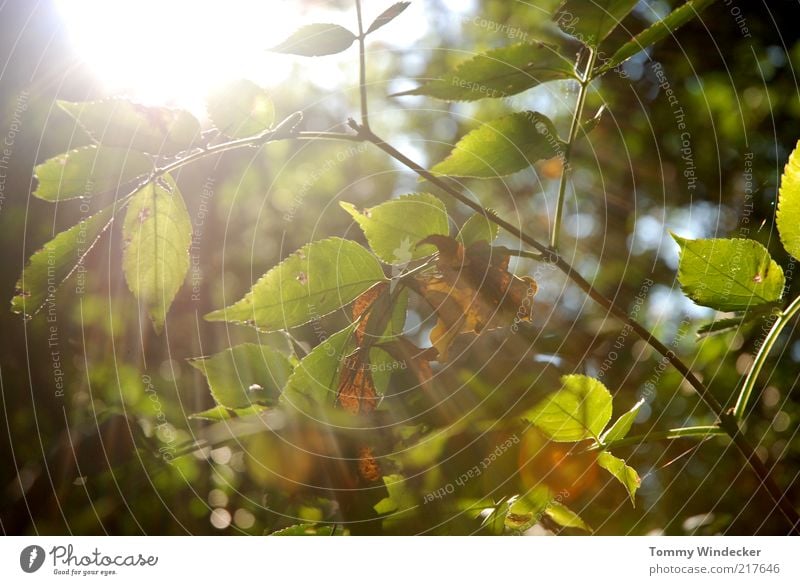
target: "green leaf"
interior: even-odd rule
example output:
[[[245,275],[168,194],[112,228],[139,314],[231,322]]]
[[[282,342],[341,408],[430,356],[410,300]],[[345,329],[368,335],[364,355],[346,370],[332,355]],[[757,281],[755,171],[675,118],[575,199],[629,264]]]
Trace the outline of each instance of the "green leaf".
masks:
[[[699,327],[697,331],[697,342],[701,341],[705,338],[730,332],[743,330],[748,325],[773,313],[779,311],[779,306],[776,304],[768,304],[745,312],[741,312],[731,317],[717,318]]]
[[[730,332],[736,330],[741,326],[745,324],[745,320],[748,315],[752,315],[755,312],[750,312],[729,318],[716,319],[699,327],[697,331],[697,337],[700,339],[710,336]]]
[[[335,24],[317,23],[301,27],[281,43],[271,49],[270,51],[305,56],[320,56],[338,53],[347,49],[356,39],[355,35],[344,27]]]
[[[354,326],[351,325],[325,339],[303,358],[289,377],[280,399],[280,403],[304,412],[313,409],[314,405],[333,406],[335,402],[339,379],[338,373],[345,358],[352,350],[354,343],[352,337]]]
[[[397,474],[382,477],[389,496],[376,503],[373,509],[379,514],[384,515],[388,514],[397,515],[402,515],[407,512],[416,507],[416,500],[411,492],[407,489],[404,476]]]
[[[469,217],[460,230],[456,238],[460,242],[466,247],[479,241],[484,241],[491,243],[496,239],[499,233],[499,226],[491,221],[483,214],[476,213]],[[489,214],[494,214],[490,210]]]
[[[189,112],[159,107],[147,107],[122,99],[109,99],[100,101],[78,103],[59,101],[59,106],[76,120],[83,129],[99,144],[118,147],[154,154],[171,155],[192,147],[200,136],[200,124]]]
[[[34,172],[38,182],[34,195],[42,199],[55,202],[74,198],[89,197],[102,193],[115,191],[122,186],[153,171],[153,161],[145,154],[128,149],[111,147],[99,147],[91,145],[69,151],[48,160],[36,166]]]
[[[16,286],[15,295],[11,302],[11,310],[15,313],[20,313],[29,318],[36,314],[46,302],[54,302],[56,289],[75,271],[109,225],[113,217],[114,209],[112,205],[89,217],[72,227],[60,233],[31,256]]]
[[[745,313],[741,313],[729,318],[718,318],[699,327],[697,331],[698,341],[710,336],[727,333],[733,331],[737,331],[760,319],[767,317],[772,313],[779,310],[779,307],[775,305],[764,305],[764,306],[750,310]]]
[[[562,388],[546,398],[523,417],[533,424],[554,441],[565,442],[573,442],[589,439],[597,439],[611,418],[612,410],[612,398],[605,386],[599,381],[587,376],[575,374],[562,376]]]
[[[606,432],[601,437],[601,441],[605,444],[613,441],[622,439],[627,435],[637,416],[640,409],[644,403],[644,399],[641,399],[627,412],[620,416]]]
[[[251,81],[243,79],[229,83],[215,91],[209,97],[207,103],[208,114],[214,125],[222,134],[231,138],[244,138],[254,136],[270,129],[274,121],[274,107],[271,98],[261,87]]]
[[[542,516],[549,505],[553,502],[553,498],[552,494],[548,488],[539,484],[522,496],[513,498],[505,514],[504,524],[509,530],[522,532],[530,528],[541,520]]]
[[[409,299],[409,290],[406,288],[399,293],[392,308],[392,316],[390,322],[387,327],[387,331],[384,339],[390,340],[393,337],[403,334],[407,316]]]
[[[334,526],[322,526],[311,524],[297,524],[271,533],[271,536],[331,536],[334,532]]]
[[[205,420],[217,422],[224,420],[227,420],[233,417],[232,411],[229,409],[218,405],[211,408],[189,415],[188,419]]]
[[[502,499],[494,505],[494,509],[487,515],[483,519],[481,523],[481,527],[486,529],[490,534],[497,535],[502,535],[506,526],[506,522],[511,503],[511,499]]]
[[[564,146],[552,122],[545,116],[537,112],[526,111],[511,114],[489,122],[470,132],[460,140],[447,158],[433,167],[430,172],[441,175],[481,178],[492,178],[508,175],[528,167],[538,160],[552,158],[562,151]]]
[[[208,314],[204,317],[210,321],[223,321],[253,325],[267,331],[291,328],[319,318],[349,303],[376,283],[385,279],[381,266],[372,254],[355,242],[334,237],[305,245],[259,279],[244,298],[230,306]]]
[[[243,417],[251,415],[255,415],[269,408],[258,404],[254,404],[245,408],[230,409],[219,405],[203,411],[189,415],[188,419],[205,420],[216,422],[227,420],[234,418]]]
[[[631,57],[650,46],[673,34],[681,27],[696,17],[716,0],[689,0],[678,8],[672,11],[668,16],[652,25],[635,36],[629,41],[623,45],[606,61],[601,66],[597,73],[603,73],[616,67]]]
[[[631,467],[626,464],[624,460],[617,458],[607,451],[603,451],[598,456],[597,461],[600,466],[605,469],[625,487],[630,497],[631,503],[635,508],[635,494],[640,485],[641,481],[636,471]]]
[[[556,14],[555,19],[560,28],[565,32],[587,45],[596,48],[620,23],[633,9],[639,0],[566,0]]]
[[[784,285],[784,277],[782,269],[770,256],[769,252],[757,241],[746,239],[708,239],[688,240],[672,234],[681,249],[678,276],[683,292],[696,303],[722,311],[746,310],[780,300]]]
[[[593,532],[592,528],[575,512],[566,506],[556,501],[552,501],[545,510],[545,514],[562,527],[579,529],[590,533]]]
[[[501,98],[516,94],[546,82],[556,80],[574,78],[573,63],[561,55],[553,46],[542,43],[521,43],[480,54],[461,64],[452,72],[440,79],[429,82],[415,89],[394,95],[423,95],[445,100],[462,101],[471,101],[486,98]]]
[[[243,408],[256,403],[275,404],[292,371],[292,366],[285,356],[270,346],[246,343],[225,350],[212,356],[191,360],[190,364],[202,372],[207,379],[213,397],[219,405],[231,409]]]
[[[404,1],[402,2],[397,2],[388,8],[377,17],[368,28],[365,34],[370,34],[390,22],[404,11],[410,4],[410,2]]]
[[[779,191],[777,215],[776,220],[780,237],[786,251],[794,257],[800,260],[800,140],[795,149],[791,154],[784,170]]]
[[[150,183],[136,193],[131,200],[127,210],[123,226],[123,252],[122,267],[128,287],[150,316],[156,332],[160,332],[172,301],[182,285],[189,267],[189,249],[192,237],[192,226],[183,198],[174,181],[168,174],[161,179]]]
[[[369,366],[375,388],[378,395],[382,396],[386,393],[392,374],[398,370],[400,366],[397,360],[381,348],[374,347],[369,350]]]
[[[362,229],[372,250],[385,263],[393,265],[403,265],[413,260],[432,255],[437,249],[430,244],[417,247],[417,243],[431,235],[449,235],[448,217],[445,205],[438,197],[425,193],[414,193],[384,202],[361,213],[350,203],[340,202],[341,207],[353,217]]]

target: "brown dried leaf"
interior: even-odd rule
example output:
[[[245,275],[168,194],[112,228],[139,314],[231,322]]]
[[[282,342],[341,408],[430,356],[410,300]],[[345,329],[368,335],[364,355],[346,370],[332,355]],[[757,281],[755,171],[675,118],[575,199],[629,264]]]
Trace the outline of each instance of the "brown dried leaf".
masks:
[[[361,352],[357,351],[351,359],[347,359],[342,367],[337,395],[337,402],[341,408],[352,414],[366,414],[375,410],[377,406],[377,394],[371,373],[361,357]]]
[[[367,446],[363,446],[358,449],[358,468],[360,476],[365,480],[369,482],[375,482],[380,480],[382,476],[381,468],[377,460],[374,455],[372,448]]]
[[[381,295],[388,291],[389,285],[387,282],[380,282],[360,295],[354,302],[352,308],[352,316],[354,321],[362,317],[354,332],[354,336],[357,346],[361,346],[364,337],[367,329],[367,325],[371,312],[366,314]]]
[[[463,333],[479,333],[485,329],[501,328],[520,321],[530,321],[532,298],[537,290],[536,282],[530,277],[518,277],[508,272],[509,258],[508,254],[501,254],[484,241],[478,241],[466,248],[453,238],[438,235],[427,238],[417,245],[432,244],[439,249],[438,274],[418,276],[415,280],[414,289],[432,306],[438,317],[437,324],[431,332],[431,342],[439,353],[439,361],[446,361],[449,347],[457,336]]]
[[[418,347],[405,337],[398,337],[390,342],[382,345],[382,348],[386,350],[394,359],[406,365],[409,369],[416,377],[421,388],[425,390],[430,389],[430,382],[433,377],[433,373],[430,365],[430,361],[437,359],[438,351],[434,348],[423,349]]]

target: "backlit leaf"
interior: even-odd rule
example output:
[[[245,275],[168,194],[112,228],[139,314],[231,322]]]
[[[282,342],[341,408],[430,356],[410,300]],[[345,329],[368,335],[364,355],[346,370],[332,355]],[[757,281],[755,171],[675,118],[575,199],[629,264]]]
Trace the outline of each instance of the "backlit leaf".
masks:
[[[271,49],[272,52],[286,53],[304,56],[320,56],[338,53],[347,49],[356,39],[354,34],[340,25],[324,23],[316,23],[301,27],[281,43]]]
[[[223,135],[233,138],[243,138],[257,135],[271,128],[274,121],[274,108],[272,100],[264,90],[253,82],[244,79],[227,84],[209,96],[207,107],[210,118],[216,127]]]
[[[171,155],[191,148],[200,137],[200,124],[189,112],[159,107],[148,107],[122,99],[108,99],[94,102],[72,102],[58,101],[59,106],[74,118],[83,129],[99,144],[155,154]]]
[[[406,487],[406,479],[401,475],[395,474],[382,477],[389,496],[380,501],[374,506],[374,510],[379,514],[403,515],[416,506],[416,500],[414,496]]]
[[[449,156],[431,169],[434,174],[482,178],[492,178],[511,174],[527,167],[538,160],[552,158],[563,150],[564,145],[551,121],[541,113],[528,111],[515,113],[489,122],[470,132],[459,141]]]
[[[375,19],[366,31],[366,34],[370,34],[390,22],[404,11],[411,3],[403,0],[402,2],[397,2],[388,8]]]
[[[369,352],[369,362],[367,366],[371,373],[375,390],[378,396],[383,396],[387,390],[393,373],[399,369],[403,365],[396,360],[389,353],[383,349],[378,347],[372,347]]]
[[[652,25],[635,36],[629,41],[623,45],[606,61],[600,66],[599,73],[603,73],[616,67],[631,57],[650,46],[671,35],[681,27],[696,17],[716,0],[690,0],[671,12],[668,16]]]
[[[573,442],[589,439],[597,439],[610,420],[612,413],[612,398],[606,387],[599,380],[583,375],[574,374],[562,377],[562,388],[544,399],[535,407],[523,416],[554,441],[565,442]]]
[[[542,43],[521,43],[480,54],[461,64],[454,71],[437,80],[431,81],[415,89],[394,95],[424,95],[446,100],[459,101],[471,101],[487,98],[500,98],[516,94],[546,82],[555,80],[574,78],[574,70],[572,62],[560,54],[553,46]]]
[[[637,416],[639,411],[644,403],[644,399],[641,399],[627,412],[620,416],[606,432],[602,435],[601,440],[604,444],[613,441],[622,439],[627,435]]]
[[[334,526],[324,526],[312,524],[297,524],[271,533],[270,536],[331,536],[334,532]]]
[[[632,505],[635,506],[635,494],[640,485],[641,481],[636,471],[625,463],[625,461],[614,456],[610,452],[603,451],[598,455],[597,462],[600,466],[607,470],[613,476],[625,487],[629,495]]]
[[[548,506],[553,500],[552,494],[548,488],[539,484],[525,494],[513,499],[506,511],[504,522],[507,529],[514,531],[521,532],[527,530],[540,521]]]
[[[782,269],[772,258],[764,246],[754,240],[734,238],[730,239],[708,239],[688,240],[672,234],[681,249],[678,276],[683,292],[696,303],[723,311],[746,310],[779,300],[783,292],[784,278]]]
[[[469,217],[460,230],[456,238],[461,244],[467,247],[476,242],[481,241],[492,243],[497,237],[499,233],[499,226],[482,214],[476,213]]]
[[[576,38],[585,44],[596,48],[620,23],[637,4],[639,0],[566,0],[556,15],[555,19],[560,28],[566,33]]]
[[[259,279],[243,299],[226,308],[215,311],[205,316],[208,321],[224,321],[254,325],[259,328],[270,331],[298,326],[323,316],[352,301],[362,293],[385,278],[380,264],[372,254],[355,242],[334,237],[305,245]]]
[[[777,307],[772,305],[764,305],[763,307],[750,310],[744,313],[727,318],[718,318],[699,327],[697,331],[698,340],[714,335],[743,330],[749,325],[758,320],[767,317],[773,311],[777,310]]]
[[[172,178],[168,175],[147,185],[134,195],[127,209],[123,227],[123,254],[122,267],[128,287],[149,315],[157,332],[161,331],[168,310],[176,294],[182,285],[189,267],[189,251],[192,235],[192,226],[183,198]]]
[[[350,203],[340,202],[341,207],[353,217],[364,232],[370,247],[381,260],[391,265],[403,265],[409,262],[435,253],[435,247],[430,245],[416,245],[430,235],[448,235],[449,231],[448,215],[444,204],[438,197],[425,193],[414,193],[390,200],[360,212]]]
[[[124,148],[108,147],[98,147],[93,145],[72,150],[43,162],[33,169],[38,182],[34,195],[48,201],[60,201],[74,198],[85,197],[89,198],[98,194],[115,191],[120,187],[150,173],[154,167],[152,159],[143,153]]]
[[[551,501],[545,510],[545,514],[556,523],[566,528],[576,528],[591,533],[593,530],[578,514],[566,506],[556,501]]]
[[[305,356],[295,368],[288,380],[280,399],[281,403],[302,411],[307,411],[317,405],[328,406],[332,407],[335,403],[338,384],[338,372],[343,362],[354,346],[353,339],[353,326],[349,326],[325,339],[318,344],[309,354]]]
[[[790,156],[784,171],[780,185],[776,221],[781,240],[787,252],[796,258],[800,259],[800,141]]]
[[[229,409],[238,409],[250,406],[255,403],[275,404],[292,371],[292,367],[288,359],[282,354],[269,346],[250,343],[245,343],[225,350],[209,357],[193,359],[189,363],[202,372],[207,379],[212,395],[217,403]]]
[[[21,313],[29,317],[37,313],[47,301],[54,301],[56,289],[74,272],[111,222],[114,210],[113,206],[109,206],[59,234],[31,256],[16,285],[15,295],[11,302],[11,310],[16,313]]]
[[[219,405],[206,410],[189,415],[188,419],[199,420],[205,420],[214,422],[218,422],[234,418],[245,417],[257,414],[269,408],[255,403],[250,406],[234,409],[230,409]]]

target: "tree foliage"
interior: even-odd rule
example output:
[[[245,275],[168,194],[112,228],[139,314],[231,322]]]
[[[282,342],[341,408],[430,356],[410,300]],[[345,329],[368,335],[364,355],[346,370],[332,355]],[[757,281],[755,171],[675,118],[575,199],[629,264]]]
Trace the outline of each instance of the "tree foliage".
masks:
[[[396,107],[412,96],[434,109],[436,100],[484,104],[475,117],[428,170],[370,125],[369,94],[374,92],[360,68],[360,116],[339,122],[337,131],[317,131],[283,100],[246,79],[228,83],[207,98],[209,129],[186,111],[135,103],[123,98],[58,103],[88,143],[47,158],[35,167],[37,199],[66,206],[106,198],[107,205],[51,238],[24,266],[10,307],[32,318],[82,266],[103,236],[119,239],[106,250],[110,267],[118,266],[132,296],[127,308],[153,323],[139,334],[153,344],[173,327],[171,308],[195,290],[195,240],[220,235],[204,231],[193,212],[198,186],[184,187],[177,172],[190,165],[210,169],[209,156],[236,150],[334,142],[371,146],[428,183],[417,191],[381,189],[368,196],[351,187],[323,211],[320,232],[287,235],[278,259],[268,251],[267,234],[255,228],[249,251],[231,234],[252,272],[218,273],[224,284],[193,323],[225,343],[209,355],[177,343],[209,388],[189,418],[190,435],[175,455],[173,466],[224,449],[240,453],[236,463],[258,491],[276,499],[276,513],[298,520],[262,526],[276,535],[435,532],[523,533],[538,525],[554,531],[591,532],[605,521],[603,506],[580,505],[598,494],[606,478],[615,481],[613,498],[635,505],[645,491],[640,461],[635,447],[729,435],[785,517],[794,513],[779,481],[758,466],[742,427],[758,373],[774,340],[757,348],[746,381],[730,375],[720,389],[692,371],[707,366],[722,334],[764,319],[775,340],[797,310],[786,258],[799,256],[800,174],[797,149],[789,155],[779,189],[776,223],[782,246],[758,241],[754,229],[717,237],[695,237],[691,229],[672,234],[679,254],[674,280],[692,303],[710,309],[700,331],[707,339],[683,357],[660,340],[670,329],[647,318],[610,267],[580,259],[559,231],[564,218],[546,208],[544,223],[533,220],[535,202],[486,195],[500,184],[511,190],[523,174],[555,182],[560,207],[570,188],[576,205],[594,210],[593,193],[582,193],[576,149],[585,148],[588,131],[598,127],[601,144],[609,135],[602,116],[583,117],[582,106],[622,82],[613,73],[691,23],[711,2],[691,0],[637,32],[624,25],[637,17],[637,1],[561,2],[530,38],[480,51],[455,62],[433,60],[428,81],[391,96]],[[365,28],[359,7],[358,27],[314,23],[303,26],[270,50],[282,54],[325,59],[358,44],[361,59],[368,41],[405,16],[408,1],[386,7]],[[545,317],[545,298],[569,281],[603,309],[585,330],[565,320],[551,330]],[[579,94],[569,134],[559,131],[563,121],[507,99],[553,86],[570,87]],[[694,393],[704,425],[661,426],[677,418],[656,394],[667,383]],[[631,341],[635,336],[640,358],[624,353],[633,365],[652,356],[656,365],[632,378],[610,374]],[[340,192],[330,177],[313,171],[316,188]],[[252,219],[252,211],[229,205],[229,214]],[[603,144],[601,162],[621,155]],[[565,342],[582,348],[561,353]],[[653,412],[654,428],[641,425]]]

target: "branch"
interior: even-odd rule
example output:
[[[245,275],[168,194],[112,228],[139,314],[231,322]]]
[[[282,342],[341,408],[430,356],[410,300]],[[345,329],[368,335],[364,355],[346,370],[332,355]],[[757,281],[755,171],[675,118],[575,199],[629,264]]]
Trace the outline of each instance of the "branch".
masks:
[[[657,351],[683,375],[713,412],[720,418],[724,417],[723,407],[687,365],[683,363],[677,355],[645,328],[628,316],[627,312],[597,290],[587,281],[565,260],[555,251],[540,242],[525,232],[499,217],[468,197],[403,154],[369,130],[351,120],[349,124],[365,140],[372,143],[387,154],[441,189],[471,209],[485,216],[494,223],[522,241],[540,252],[543,260],[555,265],[559,269],[591,298],[628,326]]]
[[[587,64],[580,78],[579,92],[568,137],[563,155],[563,166],[556,205],[550,242],[550,246],[554,251],[558,248],[561,226],[563,222],[563,210],[566,193],[566,188],[571,168],[570,163],[573,146],[577,138],[577,134],[580,127],[589,87],[592,81],[592,74],[597,55],[595,50],[589,46]]]
[[[733,413],[737,420],[742,420],[745,416],[748,403],[752,394],[759,375],[771,350],[775,344],[780,334],[788,323],[800,310],[800,297],[797,297],[786,309],[780,312],[767,335],[761,345],[755,357],[753,364],[744,381],[735,406]]]
[[[593,451],[603,449],[608,449],[625,446],[638,445],[649,443],[671,440],[682,438],[707,438],[711,436],[728,435],[725,431],[718,426],[706,426],[684,427],[662,431],[656,431],[640,435],[628,437],[610,442],[604,445],[595,444],[586,451]]]
[[[351,119],[348,123],[362,139],[371,143],[387,154],[471,209],[485,216],[492,222],[543,254],[546,260],[558,268],[591,298],[632,330],[642,339],[662,355],[693,387],[701,399],[719,419],[718,427],[731,438],[776,504],[792,525],[792,532],[800,534],[800,516],[786,496],[774,481],[769,470],[758,457],[754,449],[742,434],[737,421],[731,412],[726,412],[720,403],[687,365],[648,330],[630,317],[627,312],[597,290],[554,250],[542,244],[521,229],[498,217],[399,151],[370,130]]]
[[[365,34],[363,26],[361,0],[355,0],[356,7],[358,26],[359,60],[359,85],[361,112],[361,123],[365,128],[369,128],[368,103],[366,84]]]
[[[164,175],[192,163],[213,155],[242,148],[255,147],[260,147],[270,142],[289,139],[298,140],[339,140],[359,142],[364,140],[358,136],[352,134],[333,132],[323,132],[295,131],[302,118],[302,112],[295,112],[279,123],[276,127],[253,136],[205,147],[161,167],[156,168],[144,179],[139,182],[128,194],[123,197],[110,218],[108,225],[113,222],[118,212],[126,207],[135,194],[147,185]]]
[[[295,112],[286,118],[275,127],[254,136],[230,141],[200,149],[180,159],[174,161],[162,167],[157,168],[134,188],[129,195],[124,198],[123,202],[151,182],[168,173],[213,155],[242,148],[259,147],[271,142],[290,139],[295,140],[331,140],[360,142],[364,140],[357,135],[335,132],[296,131],[296,127],[302,119],[302,112]]]
[[[162,167],[155,169],[147,179],[146,184],[165,174],[208,156],[245,147],[258,147],[272,141],[289,138],[295,136],[294,128],[302,121],[302,112],[295,112],[279,123],[276,127],[253,136],[227,142],[204,148],[166,165]]]

